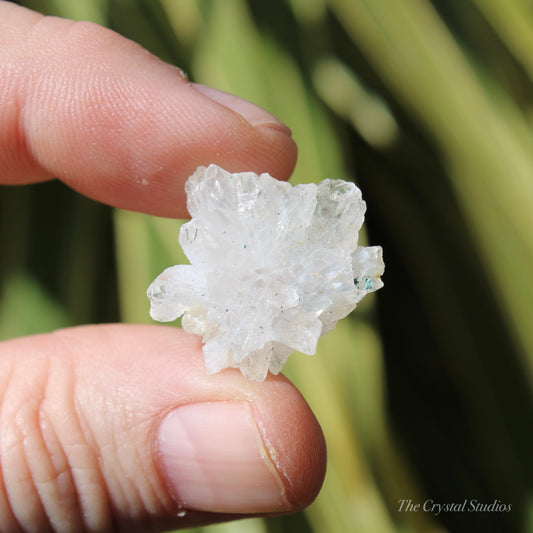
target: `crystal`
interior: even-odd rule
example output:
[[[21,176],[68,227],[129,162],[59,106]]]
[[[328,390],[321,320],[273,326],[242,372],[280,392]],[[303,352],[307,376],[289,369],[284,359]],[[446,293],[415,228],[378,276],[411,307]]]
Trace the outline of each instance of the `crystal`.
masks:
[[[198,168],[186,183],[187,205],[192,219],[181,227],[179,241],[191,264],[172,266],[159,275],[148,288],[147,294],[151,302],[151,318],[163,322],[172,321],[183,315],[182,326],[186,331],[203,337],[203,350],[208,373],[215,373],[227,367],[236,367],[249,379],[264,380],[269,371],[277,375],[293,350],[311,355],[315,353],[319,337],[332,330],[340,319],[348,315],[365,295],[384,286],[380,278],[384,270],[381,246],[363,247],[358,244],[358,233],[363,223],[366,206],[359,189],[351,182],[327,179],[317,184],[292,185],[277,180],[265,173],[259,176],[251,172],[230,173],[215,165]]]

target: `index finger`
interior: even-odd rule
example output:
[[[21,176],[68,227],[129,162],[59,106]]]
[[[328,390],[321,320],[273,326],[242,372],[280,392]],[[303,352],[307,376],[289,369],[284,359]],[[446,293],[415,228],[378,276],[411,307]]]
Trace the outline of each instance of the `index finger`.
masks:
[[[186,217],[184,182],[197,166],[215,163],[230,171],[268,172],[280,179],[288,178],[295,164],[296,148],[289,129],[266,111],[233,96],[189,83],[178,69],[161,61],[136,44],[95,24],[84,22],[78,23],[42,15],[8,3],[0,2],[0,159],[0,181],[11,185],[58,178],[74,189],[92,198],[117,207],[163,216]]]

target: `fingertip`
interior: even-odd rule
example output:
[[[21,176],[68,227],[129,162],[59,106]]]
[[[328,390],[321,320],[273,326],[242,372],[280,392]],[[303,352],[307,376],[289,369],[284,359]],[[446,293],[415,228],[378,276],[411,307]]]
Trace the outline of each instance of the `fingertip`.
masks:
[[[138,45],[98,25],[43,17],[18,7],[9,10],[12,23],[0,53],[0,88],[0,107],[6,119],[0,137],[0,179],[5,183],[23,183],[57,177],[75,190],[111,206],[167,217],[186,217],[184,183],[198,166],[214,163],[232,172],[246,171],[267,172],[279,179],[288,179],[295,165],[297,151],[289,129],[269,113],[249,102],[211,88],[196,86],[186,81],[180,70],[159,60]],[[5,3],[0,3],[0,11],[7,11]]]
[[[283,376],[269,374],[265,382],[246,380],[238,369],[227,369],[211,376],[206,373],[200,339],[177,328],[161,326],[122,326],[85,327],[79,332],[90,330],[114,345],[119,344],[127,359],[121,359],[119,365],[134,359],[138,375],[144,376],[136,394],[147,399],[149,404],[155,402],[163,414],[154,429],[156,460],[179,508],[211,513],[263,514],[295,512],[311,504],[317,496],[324,481],[327,461],[326,443],[319,423],[305,399],[295,386]],[[149,345],[151,357],[143,355]],[[182,484],[188,481],[185,492]]]
[[[157,441],[158,459],[162,468],[162,473],[179,508],[214,513],[234,513],[247,515],[295,512],[309,505],[317,496],[325,476],[326,456],[325,441],[319,425],[303,399],[288,382],[283,383],[278,380],[270,380],[264,384],[259,384],[247,400],[216,399],[183,405],[166,414],[159,428]]]

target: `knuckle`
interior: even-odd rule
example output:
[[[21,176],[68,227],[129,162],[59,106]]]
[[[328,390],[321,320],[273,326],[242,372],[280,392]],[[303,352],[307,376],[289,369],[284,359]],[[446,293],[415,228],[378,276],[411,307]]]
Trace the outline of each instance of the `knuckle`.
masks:
[[[108,389],[102,383],[102,368],[98,360],[77,358],[73,345],[67,334],[57,333],[39,338],[36,352],[22,358],[6,357],[3,348],[0,354],[0,531],[12,532],[21,531],[102,531],[150,529],[164,517],[173,514],[174,504],[155,464],[151,437],[152,415],[143,409],[141,415],[136,414],[137,401],[128,396],[124,398],[121,387]],[[11,345],[12,353],[18,353],[17,345]]]
[[[109,525],[109,510],[100,503],[106,501],[97,459],[86,444],[70,395],[73,375],[64,366],[60,373],[51,371],[49,357],[35,357],[30,364],[18,365],[16,371],[12,372],[4,389],[0,413],[0,459],[3,491],[0,495],[0,509],[5,508],[8,512],[0,514],[0,531],[82,531],[96,525],[98,530],[105,530]],[[85,512],[90,507],[99,511],[88,519]]]

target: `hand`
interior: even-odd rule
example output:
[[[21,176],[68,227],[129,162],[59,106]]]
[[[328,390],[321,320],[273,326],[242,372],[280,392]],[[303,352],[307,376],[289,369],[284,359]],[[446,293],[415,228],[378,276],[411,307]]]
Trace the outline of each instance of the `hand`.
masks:
[[[320,488],[325,471],[325,447],[321,430],[303,398],[284,377],[269,377],[264,383],[247,382],[238,371],[226,370],[214,376],[205,375],[200,340],[176,328],[159,326],[106,325],[80,327],[0,343],[0,531],[63,531],[160,530],[205,524],[245,516],[293,512],[311,503]],[[290,176],[297,153],[288,129],[270,114],[235,97],[189,83],[178,70],[153,57],[137,45],[97,25],[49,18],[0,0],[0,182],[18,184],[58,178],[85,195],[114,206],[162,216],[186,216],[183,188],[185,180],[199,164],[216,163],[229,170],[268,171],[281,179]]]

